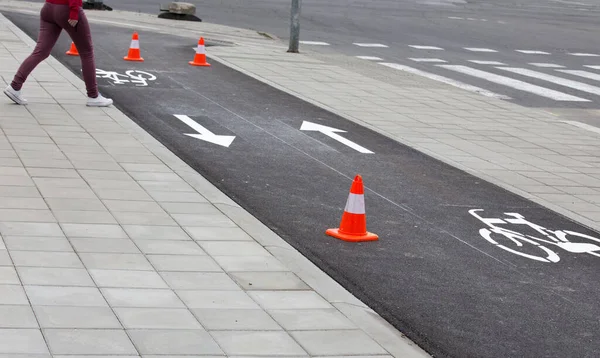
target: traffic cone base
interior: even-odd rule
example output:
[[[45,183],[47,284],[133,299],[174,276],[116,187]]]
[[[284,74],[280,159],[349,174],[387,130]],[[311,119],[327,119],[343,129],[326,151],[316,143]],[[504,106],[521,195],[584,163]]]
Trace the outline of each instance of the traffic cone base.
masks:
[[[74,43],[72,42],[70,49],[66,52],[67,55],[72,56],[79,56],[78,50],[77,49]]]
[[[189,64],[195,66],[199,66],[208,67],[212,66],[208,63],[197,63],[193,61],[189,61]]]
[[[326,234],[341,240],[351,242],[355,242],[374,241],[378,240],[378,235],[368,232],[366,226],[366,215],[364,197],[364,189],[361,175],[357,175],[352,184],[346,205],[339,228],[331,229],[326,230]]]
[[[340,232],[340,229],[327,229],[326,234],[333,237],[345,241],[352,242],[378,241],[378,235],[368,232],[366,234],[362,235],[345,234]]]
[[[134,32],[132,38],[131,44],[128,53],[128,55],[124,57],[124,60],[129,61],[140,62],[144,62],[144,60],[141,56],[140,48],[139,43],[139,36],[137,32]]]

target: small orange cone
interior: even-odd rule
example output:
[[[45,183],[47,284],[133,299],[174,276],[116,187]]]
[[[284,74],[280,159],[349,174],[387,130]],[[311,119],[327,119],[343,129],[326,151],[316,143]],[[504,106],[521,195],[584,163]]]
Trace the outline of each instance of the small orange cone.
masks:
[[[133,34],[131,43],[128,54],[123,60],[130,61],[143,62],[144,60],[141,56],[140,54],[139,37],[137,32],[134,32]]]
[[[195,56],[193,61],[190,61],[189,64],[195,66],[203,66],[207,67],[211,66],[210,64],[206,62],[206,54],[205,45],[203,37],[201,37],[198,43],[198,47],[197,47]]]
[[[70,48],[66,53],[67,55],[74,56],[79,56],[78,50],[77,49],[73,41]]]
[[[378,240],[378,235],[366,231],[366,215],[364,197],[364,191],[362,177],[358,174],[354,180],[351,187],[350,192],[341,221],[340,227],[335,229],[328,229],[326,232],[327,235],[346,241],[353,242],[374,241]]]

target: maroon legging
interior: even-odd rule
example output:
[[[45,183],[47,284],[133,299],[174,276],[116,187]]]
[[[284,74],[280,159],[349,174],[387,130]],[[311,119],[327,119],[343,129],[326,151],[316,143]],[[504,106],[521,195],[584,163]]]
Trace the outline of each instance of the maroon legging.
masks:
[[[79,21],[75,28],[68,23],[69,17],[69,6],[45,3],[40,14],[40,28],[37,45],[32,53],[21,65],[15,76],[11,85],[16,91],[20,90],[24,82],[37,65],[49,56],[63,29],[67,32],[75,44],[80,55],[82,66],[83,78],[85,82],[88,97],[97,98],[98,92],[96,78],[96,72],[91,34],[88,21],[83,10],[80,7]]]

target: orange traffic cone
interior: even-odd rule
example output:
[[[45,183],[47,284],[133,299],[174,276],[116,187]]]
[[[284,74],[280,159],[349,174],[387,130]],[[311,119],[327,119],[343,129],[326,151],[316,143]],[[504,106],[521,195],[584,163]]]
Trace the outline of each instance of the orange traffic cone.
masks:
[[[203,37],[201,37],[198,43],[198,47],[197,47],[195,56],[193,61],[190,61],[189,64],[195,66],[204,66],[209,68],[210,64],[206,62],[206,54],[205,45]]]
[[[79,56],[78,50],[77,49],[73,41],[70,48],[66,53],[67,55],[74,56]]]
[[[350,192],[341,221],[340,227],[335,229],[328,229],[326,232],[327,235],[346,241],[355,242],[370,241],[374,241],[378,240],[378,235],[366,231],[366,217],[364,197],[364,191],[362,177],[358,174],[354,180],[351,187]]]
[[[130,61],[143,62],[144,60],[141,56],[140,54],[139,37],[137,32],[134,32],[133,34],[131,43],[128,54],[123,60]]]

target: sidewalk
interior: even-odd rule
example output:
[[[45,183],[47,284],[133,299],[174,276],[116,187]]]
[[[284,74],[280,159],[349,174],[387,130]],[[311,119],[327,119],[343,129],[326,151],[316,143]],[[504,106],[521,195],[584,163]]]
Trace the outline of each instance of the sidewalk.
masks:
[[[27,84],[28,106],[17,106],[4,99],[0,102],[0,358],[84,357],[262,357],[340,357],[348,355],[370,357],[428,357],[426,354],[278,237],[200,176],[115,108],[101,109],[85,107],[84,83],[52,57],[34,71]],[[0,14],[0,85],[5,86],[21,61],[35,43]]]

